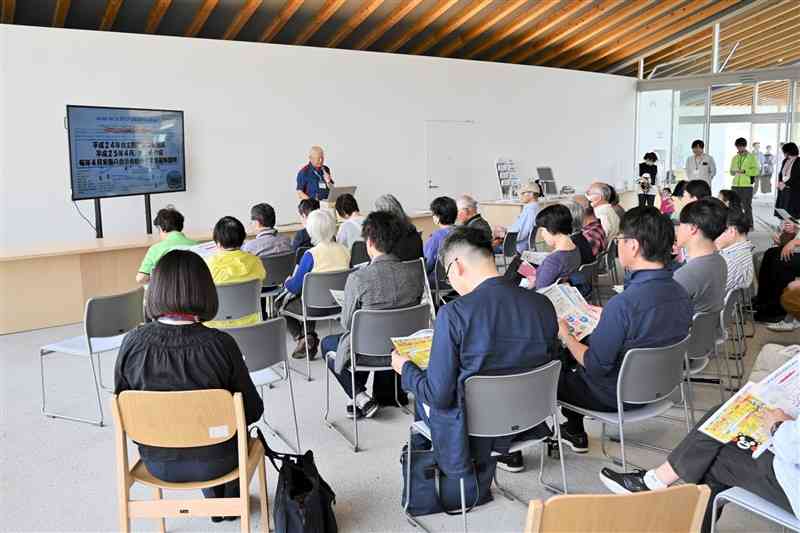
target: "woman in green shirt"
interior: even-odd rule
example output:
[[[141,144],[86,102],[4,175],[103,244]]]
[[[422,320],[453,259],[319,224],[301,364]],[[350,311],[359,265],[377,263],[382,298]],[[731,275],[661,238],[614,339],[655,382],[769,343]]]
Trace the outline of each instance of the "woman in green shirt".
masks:
[[[161,257],[170,251],[177,248],[182,249],[196,245],[196,241],[189,239],[182,233],[184,222],[184,216],[171,206],[158,211],[153,224],[160,229],[160,241],[149,248],[140,266],[136,277],[136,281],[143,284],[149,281],[151,272]]]

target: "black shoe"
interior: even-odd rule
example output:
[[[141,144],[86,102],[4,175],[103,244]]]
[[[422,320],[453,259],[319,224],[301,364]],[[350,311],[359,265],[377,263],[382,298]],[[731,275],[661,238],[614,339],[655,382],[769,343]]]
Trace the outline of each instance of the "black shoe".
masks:
[[[628,494],[648,491],[650,490],[645,483],[644,478],[646,471],[642,470],[636,470],[630,473],[618,473],[608,468],[603,468],[599,475],[600,479],[607,488],[612,492],[616,494]]]
[[[308,351],[310,360],[315,360],[318,354],[319,345],[320,343],[319,338],[315,335],[310,334],[306,338],[306,342],[308,347]]]
[[[572,433],[567,429],[566,424],[560,424],[560,433],[562,445],[568,446],[573,452],[581,454],[588,453],[589,449],[588,444],[588,436],[586,432]]]
[[[763,324],[774,324],[783,321],[786,315],[776,315],[771,313],[761,312],[756,312],[753,317],[755,322]]]
[[[516,473],[524,470],[525,468],[524,460],[521,451],[516,452],[504,455],[497,458],[497,467],[508,472]]]
[[[211,520],[213,523],[219,523],[224,521],[225,519],[225,517],[221,516],[213,516],[212,515]]]
[[[377,413],[380,408],[380,406],[374,399],[370,398],[366,403],[359,408],[362,412],[365,418],[371,418]]]
[[[353,418],[354,407],[352,404],[346,406],[347,417],[351,419]],[[361,409],[357,408],[355,408],[355,416],[357,419],[361,419],[365,416],[364,415]]]

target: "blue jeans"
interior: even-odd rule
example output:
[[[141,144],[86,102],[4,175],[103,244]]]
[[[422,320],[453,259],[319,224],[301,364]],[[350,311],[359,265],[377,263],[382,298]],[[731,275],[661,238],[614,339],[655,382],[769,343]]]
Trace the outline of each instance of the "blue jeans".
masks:
[[[328,365],[329,371],[333,374],[345,392],[351,399],[358,394],[366,391],[366,384],[370,373],[360,371],[355,373],[355,380],[356,390],[354,395],[352,390],[351,375],[350,369],[346,367],[339,374],[334,370],[335,364],[335,359],[328,359]],[[337,334],[327,336],[322,339],[321,345],[323,354],[337,350],[341,334]]]
[[[192,482],[205,481],[225,475],[238,467],[238,455],[234,455],[213,459],[194,459],[163,461],[143,460],[148,471],[154,476],[161,480],[169,482]],[[234,498],[239,497],[239,480],[236,479],[227,483],[201,490],[206,498]]]

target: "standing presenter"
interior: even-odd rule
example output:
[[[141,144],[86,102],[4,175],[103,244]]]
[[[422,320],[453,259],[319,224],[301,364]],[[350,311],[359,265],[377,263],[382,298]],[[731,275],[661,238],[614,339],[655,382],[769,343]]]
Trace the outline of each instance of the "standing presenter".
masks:
[[[296,192],[300,200],[311,198],[318,200],[324,200],[328,198],[331,186],[334,184],[329,167],[324,165],[324,150],[319,146],[312,146],[309,153],[309,163],[302,167],[297,174],[296,185]]]

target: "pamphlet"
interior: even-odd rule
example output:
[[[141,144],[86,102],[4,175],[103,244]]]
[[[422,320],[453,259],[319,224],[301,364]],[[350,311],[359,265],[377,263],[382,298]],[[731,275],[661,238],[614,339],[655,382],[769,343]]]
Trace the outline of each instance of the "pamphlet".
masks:
[[[523,278],[521,281],[520,286],[524,288],[529,289],[535,287],[536,279],[536,268],[525,260],[522,260],[517,269],[517,273]]]
[[[522,252],[521,257],[522,260],[532,265],[541,265],[544,260],[552,253],[550,252],[539,252],[528,250]]]
[[[596,327],[598,322],[596,317],[591,312],[589,306],[577,288],[564,284],[555,284],[537,291],[546,296],[553,304],[558,318],[566,320],[570,333],[580,341],[591,333]]]
[[[331,295],[334,300],[337,304],[338,306],[343,307],[344,305],[344,292],[343,290],[339,290],[329,289]]]
[[[783,349],[781,353],[785,355],[790,355],[794,354],[792,358],[756,385],[755,394],[772,408],[779,408],[791,417],[797,419],[800,415],[800,355],[797,355],[800,350],[800,346],[794,345]]]
[[[409,358],[415,365],[422,369],[427,369],[429,362],[433,336],[433,329],[422,329],[409,336],[403,337],[392,337],[391,340],[396,350],[399,354]]]

